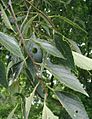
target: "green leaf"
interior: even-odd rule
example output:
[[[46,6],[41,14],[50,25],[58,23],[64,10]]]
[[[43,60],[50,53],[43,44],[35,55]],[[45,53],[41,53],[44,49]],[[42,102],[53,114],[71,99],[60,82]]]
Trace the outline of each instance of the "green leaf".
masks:
[[[77,24],[69,19],[63,16],[58,15],[54,15],[50,17],[54,18],[58,18],[63,20],[67,23],[76,28],[86,33],[87,35],[87,31],[86,31]]]
[[[83,88],[81,84],[77,78],[71,71],[68,67],[66,67],[58,65],[53,65],[53,64],[49,62],[49,64],[48,62],[46,66],[45,64],[45,68],[47,68],[59,81],[68,87],[74,90],[84,94],[88,96],[88,95]]]
[[[13,119],[13,117],[14,113],[18,106],[17,104],[16,106],[10,113],[7,118],[8,119]]]
[[[70,44],[72,50],[78,52],[76,53],[80,53],[81,55],[81,51],[78,46],[77,43],[72,40],[68,39],[68,41]]]
[[[34,65],[32,60],[30,59],[32,58],[28,58],[26,61],[27,64],[26,73],[29,80],[34,87],[38,84],[39,80],[37,78],[36,74],[37,70],[36,72],[36,67]],[[36,90],[40,97],[43,98],[44,98],[43,88],[42,88],[41,84],[39,84]]]
[[[13,95],[14,95],[19,92],[20,85],[19,84],[19,80],[14,81],[16,80],[10,80],[9,84],[9,88],[8,89],[10,94]]]
[[[76,52],[72,51],[74,59],[75,65],[83,69],[88,70],[92,70],[92,59],[82,55],[83,54],[80,54]]]
[[[6,76],[5,67],[3,63],[3,62],[0,61],[0,84],[3,86],[7,88],[8,84],[7,79],[6,81]]]
[[[41,48],[42,48],[49,54],[53,55],[53,56],[65,59],[63,55],[61,53],[55,46],[51,45],[52,44],[48,42],[44,40],[44,41],[38,38],[39,39],[33,39],[33,41],[41,46]]]
[[[13,30],[12,26],[11,25],[7,16],[1,4],[0,3],[0,7],[2,14],[1,13],[3,21],[4,22],[7,28]]]
[[[28,20],[27,22],[24,26],[22,32],[23,35],[26,36],[27,36],[27,34],[30,27],[31,29],[31,27],[33,20],[38,16],[36,15],[34,16],[30,19],[29,18],[29,22]]]
[[[18,78],[23,68],[24,62],[20,61],[16,63],[11,67],[13,71],[12,73],[15,75],[11,78],[14,80]]]
[[[46,31],[49,36],[50,36],[50,30],[48,26],[42,23],[41,25],[45,31]]]
[[[70,115],[72,119],[89,119],[84,107],[80,99],[76,96],[74,96],[70,94],[68,94],[64,92],[56,92],[56,94],[60,102],[69,114]]]
[[[15,38],[5,34],[5,33],[0,32],[0,43],[8,50],[14,55],[21,58],[22,59],[24,59],[24,57],[18,44],[19,43],[17,43]]]
[[[25,98],[25,119],[28,119],[29,113],[31,108],[31,104],[32,104],[35,92],[38,85],[37,84],[33,91],[30,95],[30,96]]]
[[[11,61],[10,61],[7,67],[6,74],[6,79],[8,79],[8,76],[10,68],[13,66],[13,62]]]
[[[75,69],[74,60],[73,58],[71,49],[67,41],[65,41],[64,37],[62,40],[62,36],[56,33],[54,35],[54,40],[57,48],[63,55],[66,59],[66,65],[73,69],[74,70]],[[61,63],[62,63],[62,62],[61,61]]]
[[[28,69],[32,76],[33,82],[36,78],[36,69],[34,65],[32,60],[30,60],[32,59],[28,57],[26,61],[27,65],[27,69]]]
[[[52,111],[47,107],[45,103],[44,102],[44,106],[42,115],[42,119],[60,119],[58,117],[54,115]]]

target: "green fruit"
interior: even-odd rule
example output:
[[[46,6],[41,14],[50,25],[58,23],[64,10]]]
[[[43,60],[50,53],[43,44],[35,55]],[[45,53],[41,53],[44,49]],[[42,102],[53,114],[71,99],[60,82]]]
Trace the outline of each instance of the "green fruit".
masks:
[[[41,63],[42,61],[43,54],[41,49],[40,46],[35,43],[31,42],[30,42],[28,46],[28,51],[29,53],[33,58],[35,62]]]

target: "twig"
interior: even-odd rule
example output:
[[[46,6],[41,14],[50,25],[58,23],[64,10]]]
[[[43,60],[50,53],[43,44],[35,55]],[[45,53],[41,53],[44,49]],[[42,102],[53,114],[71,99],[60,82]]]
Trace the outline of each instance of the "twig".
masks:
[[[14,18],[16,27],[19,34],[20,40],[20,44],[24,46],[24,50],[26,51],[28,55],[31,59],[34,63],[34,61],[32,57],[28,52],[25,47],[25,44],[23,36],[17,23],[17,19],[14,12],[12,5],[11,0],[9,0],[9,3],[8,3],[10,7],[12,14]]]
[[[24,39],[21,32],[19,27],[17,23],[17,19],[12,6],[11,0],[9,0],[9,3],[8,3],[11,11],[14,18],[15,23],[17,30],[19,34],[21,45],[23,44],[24,46]]]
[[[65,37],[67,40],[68,38],[63,35],[63,34],[59,32],[51,20],[50,17],[47,16],[40,10],[33,5],[32,2],[31,2],[27,0],[25,1],[27,2],[37,11],[40,16],[45,18],[51,26],[50,28],[63,37]]]
[[[31,9],[31,6],[30,6],[27,12],[27,14],[24,20],[21,25],[20,30],[21,32],[23,27],[23,26],[25,23],[28,17],[30,9]]]
[[[11,14],[8,8],[4,2],[5,1],[1,0],[2,3],[5,8],[5,11],[6,9],[9,13],[10,14]]]
[[[49,18],[40,10],[35,7],[32,3],[33,2],[29,2],[28,0],[26,0],[35,10],[40,14],[38,15],[42,15],[48,22],[55,30],[55,27],[51,20],[49,19],[51,18]]]

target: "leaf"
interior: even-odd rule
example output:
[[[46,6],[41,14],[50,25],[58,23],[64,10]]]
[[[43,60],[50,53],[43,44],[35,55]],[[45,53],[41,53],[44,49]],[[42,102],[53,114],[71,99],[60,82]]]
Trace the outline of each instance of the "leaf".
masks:
[[[74,59],[75,65],[76,65],[81,68],[87,70],[92,70],[92,59],[82,55],[83,54],[80,54],[76,52],[72,51]]]
[[[72,40],[68,39],[69,42],[71,46],[71,48],[73,51],[77,51],[76,52],[81,54],[81,51],[78,46],[77,43]]]
[[[13,95],[14,95],[19,92],[20,84],[19,85],[19,80],[13,81],[15,80],[10,80],[9,84],[9,88],[8,89],[10,94]]]
[[[67,41],[65,41],[64,37],[62,40],[62,36],[56,33],[54,35],[54,40],[57,48],[63,55],[66,59],[66,65],[73,69],[74,71],[75,67],[74,60],[73,58],[71,49]],[[62,62],[61,61],[61,63],[62,63]]]
[[[87,35],[87,31],[85,30],[77,24],[69,19],[63,16],[58,15],[54,15],[50,17],[54,18],[58,18],[63,20],[67,23],[76,28],[86,33]]]
[[[28,78],[33,86],[36,86],[38,83],[39,82],[36,75],[37,70],[36,72],[36,67],[34,65],[32,60],[30,59],[32,58],[28,58],[26,61],[27,65],[26,72]],[[41,84],[39,84],[36,90],[40,97],[43,98],[44,98],[43,88],[42,88]]]
[[[16,63],[12,66],[13,74],[14,74],[12,78],[14,80],[18,78],[23,68],[24,62],[20,61],[17,63]]]
[[[6,79],[8,79],[8,76],[10,68],[13,66],[13,62],[11,61],[10,61],[7,67],[6,75]]]
[[[45,12],[43,12],[33,5],[31,2],[27,1],[36,11],[39,15],[39,16],[43,18],[46,23],[53,27],[54,27],[54,25],[49,17],[45,14],[43,13]],[[47,0],[45,0],[45,1],[46,1]]]
[[[21,58],[22,59],[24,59],[24,57],[18,44],[19,43],[17,43],[15,38],[5,34],[5,33],[0,32],[0,43],[8,50],[14,55]]]
[[[80,99],[76,96],[74,96],[70,94],[64,93],[66,92],[61,92],[57,91],[56,94],[60,102],[69,114],[70,115],[72,119],[89,119],[84,107]]]
[[[34,65],[32,60],[30,60],[32,59],[28,57],[26,61],[27,65],[27,69],[28,69],[32,76],[33,82],[36,78],[36,69]]]
[[[42,119],[60,119],[58,117],[53,114],[51,110],[47,107],[45,103],[44,102],[44,106],[42,115]]]
[[[46,41],[44,41],[38,38],[39,39],[33,39],[34,42],[38,44],[49,54],[53,55],[53,56],[65,59],[63,55],[61,53],[57,48]]]
[[[48,35],[50,36],[50,31],[47,25],[46,25],[42,23],[41,25]]]
[[[3,21],[4,22],[7,28],[13,30],[12,26],[11,25],[7,16],[1,4],[0,3],[0,7],[2,14],[1,13]]]
[[[22,31],[22,35],[23,33],[26,37],[28,32],[28,31],[31,26],[33,21],[37,16],[36,14],[35,16],[34,16],[30,19],[29,20],[24,26]]]
[[[6,76],[5,67],[3,63],[3,62],[0,61],[0,84],[3,86],[7,88],[8,87],[8,83],[6,79]]]
[[[26,118],[24,119],[28,119],[29,113],[31,108],[31,104],[32,104],[35,92],[38,85],[37,84],[33,91],[30,95],[30,96],[25,98],[25,116]]]
[[[16,109],[17,109],[18,105],[18,103],[15,108],[11,111],[7,118],[8,119],[12,119],[13,116]]]
[[[46,66],[45,64],[45,68],[47,68],[59,81],[68,87],[74,90],[84,94],[88,96],[88,95],[83,88],[81,84],[77,78],[72,72],[71,74],[71,70],[67,67],[62,66],[58,65],[53,65],[53,64],[49,62],[49,64],[48,62]]]

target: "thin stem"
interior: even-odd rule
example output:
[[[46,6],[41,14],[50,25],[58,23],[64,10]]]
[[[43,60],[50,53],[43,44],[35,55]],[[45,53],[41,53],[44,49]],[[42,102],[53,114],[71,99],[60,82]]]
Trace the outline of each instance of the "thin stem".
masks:
[[[51,91],[55,93],[54,89],[52,88],[47,84],[46,83],[46,87],[50,89]]]
[[[23,26],[25,23],[28,17],[31,7],[32,6],[30,6],[27,12],[27,14],[24,20],[21,25],[20,30],[21,32],[23,27]]]
[[[28,0],[26,0],[35,10],[40,14],[38,15],[42,15],[48,22],[55,30],[55,27],[51,20],[49,19],[51,18],[49,18],[40,10],[33,5],[31,1],[30,3]]]
[[[1,0],[2,3],[5,8],[9,13],[10,14],[11,14],[8,8],[4,2],[5,1]]]
[[[46,20],[52,27],[50,27],[50,28],[60,35],[66,38],[67,39],[69,38],[65,37],[62,33],[60,33],[54,25],[50,18],[52,17],[50,15],[49,17],[47,16],[40,10],[33,5],[32,2],[27,1],[29,0],[25,0],[38,12],[39,16],[40,16]]]
[[[11,0],[9,0],[9,4],[12,14],[13,15],[16,27],[19,34],[21,44],[25,45],[24,44],[24,39],[21,32],[19,27],[17,23],[17,19],[12,6]]]

